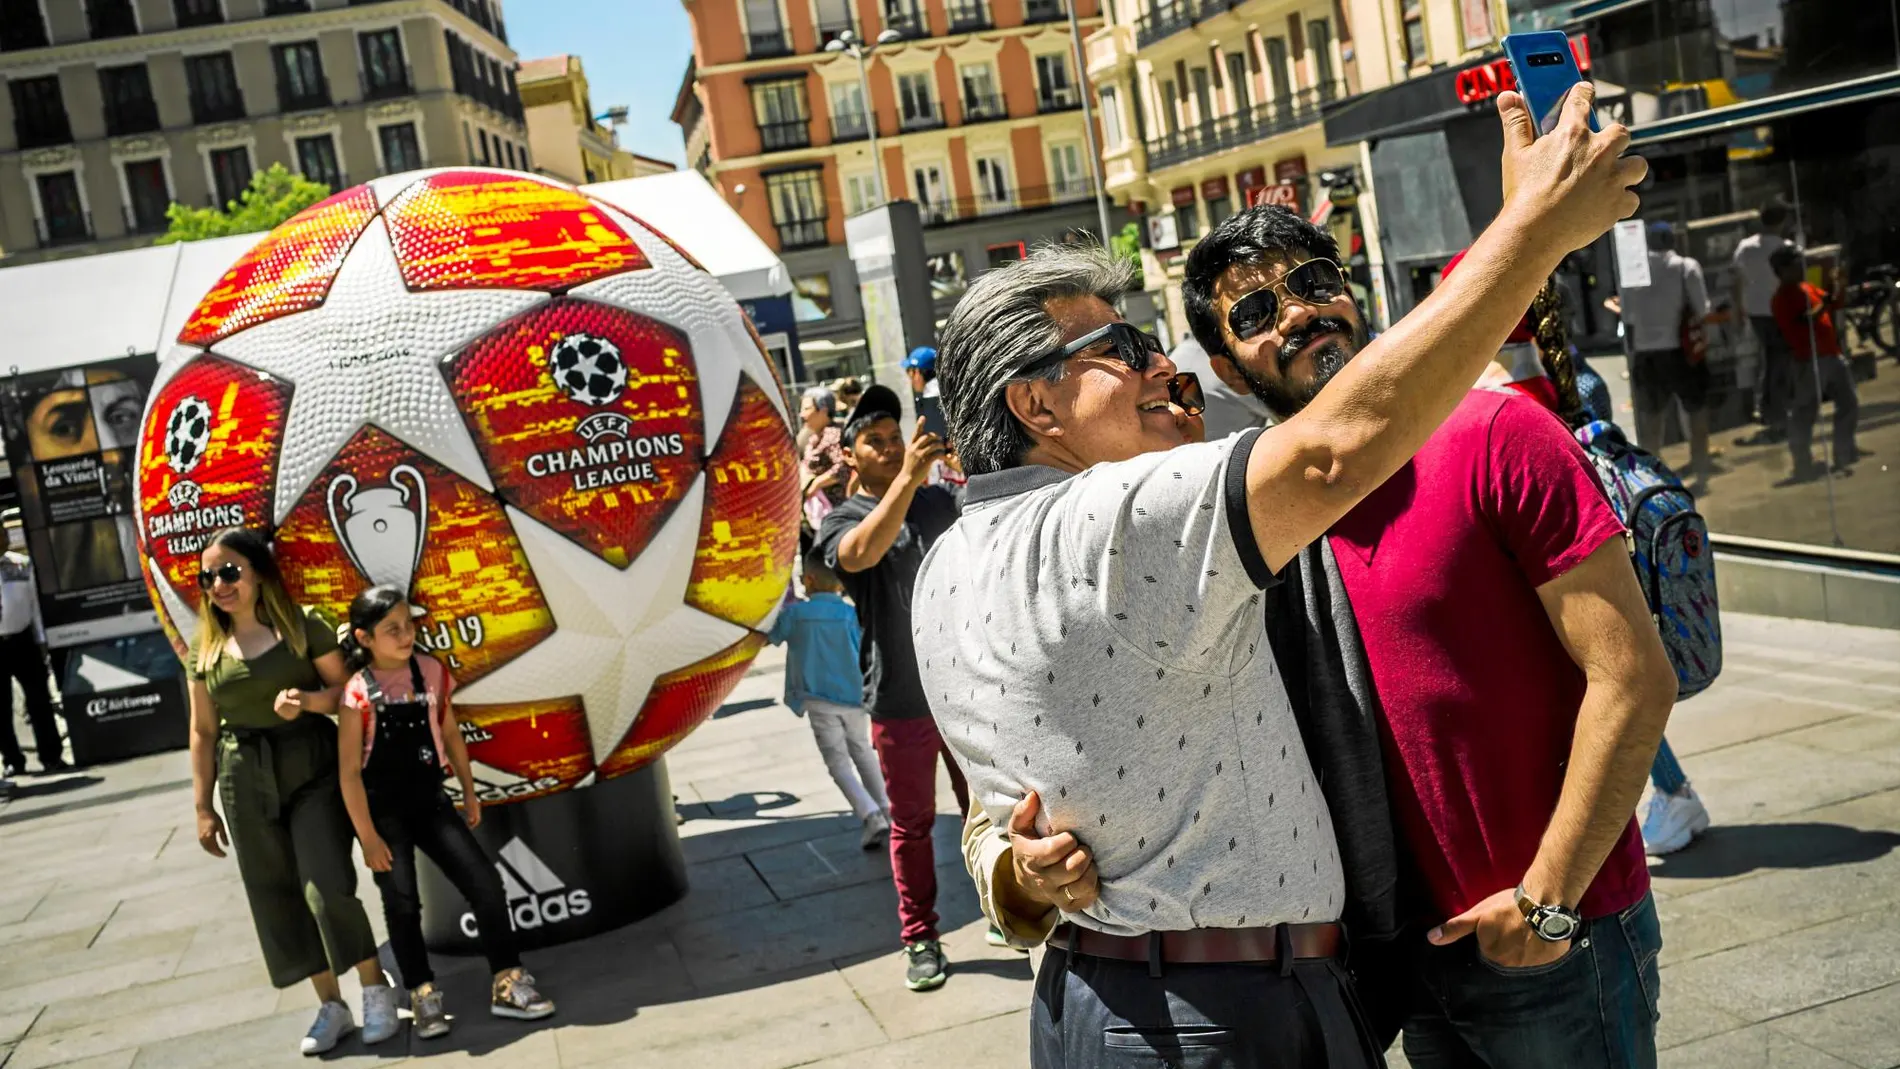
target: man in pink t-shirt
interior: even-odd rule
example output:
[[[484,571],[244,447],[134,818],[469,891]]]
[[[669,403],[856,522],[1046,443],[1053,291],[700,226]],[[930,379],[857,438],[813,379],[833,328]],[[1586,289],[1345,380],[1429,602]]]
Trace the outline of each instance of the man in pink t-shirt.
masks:
[[[1630,565],[1620,525],[1568,429],[1535,400],[1510,390],[1475,388],[1417,456],[1332,528],[1328,542],[1360,633],[1378,701],[1386,785],[1404,867],[1408,926],[1391,949],[1360,969],[1375,1015],[1402,1020],[1407,1058],[1416,1069],[1486,1065],[1524,1069],[1654,1067],[1659,933],[1634,809],[1676,691],[1676,682]],[[1223,381],[1252,392],[1284,418],[1298,411],[1357,353],[1364,329],[1327,235],[1280,208],[1255,208],[1222,223],[1190,253],[1183,288],[1189,323]]]

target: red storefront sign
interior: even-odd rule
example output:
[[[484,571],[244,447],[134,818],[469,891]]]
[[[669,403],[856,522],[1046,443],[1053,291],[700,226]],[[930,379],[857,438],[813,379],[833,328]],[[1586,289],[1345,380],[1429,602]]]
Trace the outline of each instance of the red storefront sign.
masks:
[[[1274,176],[1277,183],[1296,183],[1304,180],[1308,174],[1306,162],[1303,155],[1278,160],[1274,164]]]
[[[1301,215],[1300,193],[1297,184],[1285,182],[1252,189],[1247,191],[1249,207],[1265,204],[1281,206]]]
[[[1235,176],[1237,186],[1241,191],[1244,199],[1250,196],[1254,190],[1266,185],[1266,171],[1264,166],[1257,166],[1248,170],[1240,172]]]
[[[1229,197],[1229,186],[1228,179],[1224,176],[1217,176],[1204,180],[1200,185],[1201,198],[1209,202],[1224,201]]]
[[[1459,102],[1468,106],[1488,101],[1500,92],[1516,89],[1515,74],[1508,59],[1500,58],[1457,73],[1454,82],[1454,94]],[[1591,68],[1590,48],[1586,35],[1577,35],[1569,38],[1571,49],[1581,71],[1587,74]]]
[[[1175,187],[1171,192],[1171,202],[1176,208],[1187,207],[1192,207],[1196,201],[1195,192],[1192,186]]]

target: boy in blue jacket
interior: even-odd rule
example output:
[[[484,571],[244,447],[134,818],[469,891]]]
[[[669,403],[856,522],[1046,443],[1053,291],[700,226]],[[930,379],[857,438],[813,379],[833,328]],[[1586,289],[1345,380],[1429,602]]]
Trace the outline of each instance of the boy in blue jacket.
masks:
[[[842,583],[818,551],[803,559],[803,579],[807,600],[789,600],[766,637],[771,644],[788,643],[784,702],[796,714],[807,717],[826,767],[863,826],[861,845],[866,851],[881,847],[890,827],[883,777],[870,739],[870,718],[863,706],[863,680],[860,658],[861,631],[855,608],[842,597]]]

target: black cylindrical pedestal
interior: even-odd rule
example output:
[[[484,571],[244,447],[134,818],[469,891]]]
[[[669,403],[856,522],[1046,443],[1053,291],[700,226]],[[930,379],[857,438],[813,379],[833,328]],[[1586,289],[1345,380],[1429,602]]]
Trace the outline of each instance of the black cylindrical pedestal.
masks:
[[[686,870],[665,763],[659,760],[641,769],[590,787],[483,810],[483,821],[474,833],[500,874],[520,948],[529,950],[580,939],[630,923],[677,901],[687,891]],[[451,953],[475,953],[477,924],[464,899],[434,864],[417,854],[425,940],[432,951]]]

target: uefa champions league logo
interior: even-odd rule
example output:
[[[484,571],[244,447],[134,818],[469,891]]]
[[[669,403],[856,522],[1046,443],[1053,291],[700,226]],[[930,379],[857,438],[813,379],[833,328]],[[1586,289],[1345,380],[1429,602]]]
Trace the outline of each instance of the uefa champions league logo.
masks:
[[[389,487],[359,488],[357,477],[346,472],[332,479],[325,494],[332,527],[355,568],[373,584],[388,584],[408,592],[420,563],[428,517],[427,486],[422,474],[410,464],[398,464],[389,472]]]

